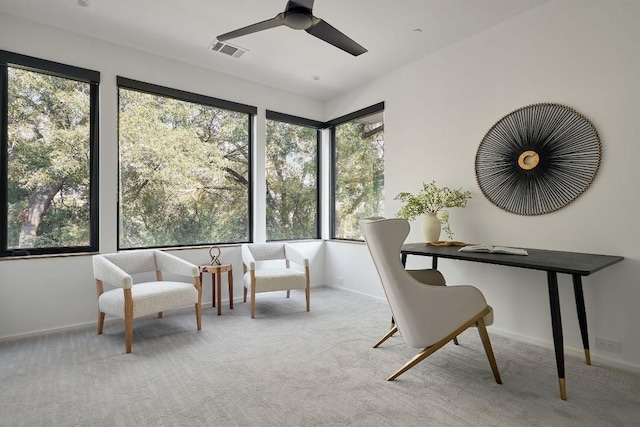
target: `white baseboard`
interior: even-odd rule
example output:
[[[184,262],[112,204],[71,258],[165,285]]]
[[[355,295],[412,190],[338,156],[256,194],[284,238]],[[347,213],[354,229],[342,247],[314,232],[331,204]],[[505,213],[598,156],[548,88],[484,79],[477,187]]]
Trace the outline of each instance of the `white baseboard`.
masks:
[[[605,366],[632,372],[640,373],[640,366],[610,358],[598,351],[595,355],[592,348],[590,352],[591,358],[591,364]],[[492,333],[519,341],[539,346],[545,348],[553,350],[554,347],[552,342],[545,341],[532,337],[514,333],[510,331],[505,330],[491,326],[487,326],[488,330]],[[565,353],[574,356],[581,358],[584,358],[584,349],[569,347],[565,345],[564,349]]]

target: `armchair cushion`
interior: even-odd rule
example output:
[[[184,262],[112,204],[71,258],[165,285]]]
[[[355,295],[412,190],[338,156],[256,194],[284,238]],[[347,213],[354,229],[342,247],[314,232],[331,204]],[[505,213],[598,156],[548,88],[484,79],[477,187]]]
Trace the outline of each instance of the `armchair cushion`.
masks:
[[[198,291],[192,284],[186,283],[167,281],[154,281],[137,284],[131,288],[132,298],[135,302],[133,306],[133,317],[135,318],[163,311],[169,308],[175,308],[187,306],[198,302]],[[124,318],[124,294],[121,289],[114,289],[105,292],[100,295],[98,299],[99,310],[104,313]]]
[[[255,275],[256,283],[260,283],[256,288],[256,292],[267,292],[292,289],[305,289],[306,285],[306,277],[304,272],[291,269],[280,269],[271,268],[267,269],[263,269],[255,270]],[[251,290],[251,273],[247,272],[243,277],[244,285],[247,289]]]

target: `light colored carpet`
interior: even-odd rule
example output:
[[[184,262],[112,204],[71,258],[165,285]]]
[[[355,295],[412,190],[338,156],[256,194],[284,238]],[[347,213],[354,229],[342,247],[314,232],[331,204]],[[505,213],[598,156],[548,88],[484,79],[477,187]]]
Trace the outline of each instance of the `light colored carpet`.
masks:
[[[344,426],[631,426],[640,424],[640,375],[598,366],[597,360],[589,367],[576,357],[566,356],[568,401],[559,398],[553,351],[490,334],[504,385],[496,385],[475,328],[460,335],[460,346],[449,344],[391,383],[384,379],[417,353],[397,335],[377,349],[370,348],[388,329],[389,311],[386,302],[335,289],[312,289],[311,313],[304,312],[304,292],[294,292],[288,301],[282,292],[260,295],[256,307],[256,319],[250,319],[248,304],[237,303],[232,311],[226,305],[220,318],[212,308],[203,309],[203,330],[196,332],[193,310],[167,312],[162,320],[152,317],[135,320],[132,355],[124,354],[123,323],[108,323],[101,337],[90,328],[0,343],[0,425],[5,426]]]

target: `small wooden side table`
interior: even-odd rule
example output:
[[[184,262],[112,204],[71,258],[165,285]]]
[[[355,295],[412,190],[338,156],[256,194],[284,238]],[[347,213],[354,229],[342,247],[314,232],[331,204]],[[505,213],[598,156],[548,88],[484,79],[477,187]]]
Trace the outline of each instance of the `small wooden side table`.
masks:
[[[217,296],[217,314],[221,316],[221,285],[222,279],[221,275],[223,272],[227,272],[228,278],[229,302],[230,309],[233,309],[233,277],[232,266],[231,264],[213,265],[205,264],[207,265],[200,265],[200,281],[202,285],[202,279],[203,273],[211,273],[212,283],[212,307],[216,307],[216,294]]]

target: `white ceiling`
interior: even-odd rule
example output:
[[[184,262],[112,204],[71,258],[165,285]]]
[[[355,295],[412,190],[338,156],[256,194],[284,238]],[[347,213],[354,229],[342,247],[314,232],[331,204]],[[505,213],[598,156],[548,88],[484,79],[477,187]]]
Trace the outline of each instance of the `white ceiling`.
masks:
[[[285,9],[287,0],[88,0],[89,7],[80,7],[77,0],[0,0],[0,13],[16,16],[239,77],[320,100],[330,99],[380,75],[480,32],[551,0],[316,0],[312,11],[315,16],[323,19],[368,49],[367,53],[354,57],[304,32],[280,27],[234,39],[230,43],[249,51],[238,59],[208,50],[217,35],[274,17]]]

